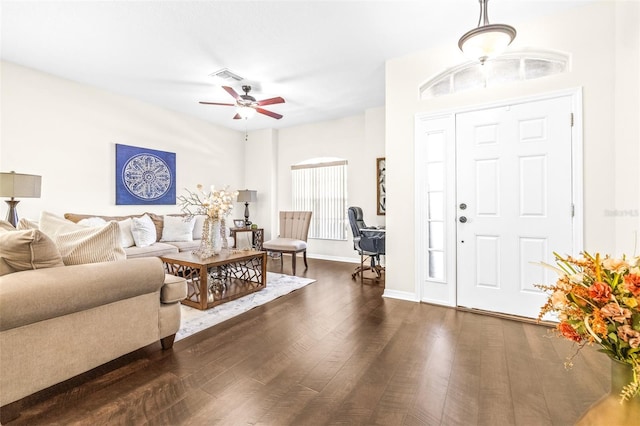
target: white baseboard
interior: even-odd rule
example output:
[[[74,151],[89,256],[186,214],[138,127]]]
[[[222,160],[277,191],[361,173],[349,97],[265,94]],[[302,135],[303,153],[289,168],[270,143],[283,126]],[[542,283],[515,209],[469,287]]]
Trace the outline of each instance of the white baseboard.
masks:
[[[385,288],[384,292],[382,297],[402,300],[414,302],[421,302],[415,293],[388,289]]]
[[[315,259],[324,260],[343,262],[350,263],[359,264],[361,260],[352,258],[345,257],[333,256],[314,254],[307,253],[307,257]]]

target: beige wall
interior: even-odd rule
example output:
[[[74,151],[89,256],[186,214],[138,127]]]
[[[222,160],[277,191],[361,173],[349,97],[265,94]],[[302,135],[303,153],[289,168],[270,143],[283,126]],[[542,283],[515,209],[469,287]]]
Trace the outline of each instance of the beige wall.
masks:
[[[457,40],[452,38],[447,45],[388,61],[386,69],[386,109],[387,199],[387,268],[386,295],[413,299],[417,296],[416,279],[415,235],[406,232],[408,224],[414,224],[414,118],[416,113],[435,112],[575,88],[583,87],[584,198],[585,250],[615,253],[634,252],[634,240],[640,231],[640,167],[640,123],[639,59],[640,55],[640,2],[606,1],[574,9],[536,21],[517,23],[518,35],[511,49],[535,48],[568,52],[572,58],[571,71],[565,74],[507,85],[497,88],[472,91],[430,100],[419,100],[419,86],[446,69],[465,61],[457,47]],[[629,212],[628,216],[609,215],[606,210]]]
[[[118,95],[2,61],[0,77],[1,91],[0,170],[42,175],[42,198],[21,200],[18,210],[20,216],[38,219],[41,209],[60,214],[68,211],[107,214],[122,214],[148,211],[167,213],[180,211],[178,206],[115,206],[115,143],[131,145],[176,153],[177,183],[177,195],[184,193],[183,188],[194,189],[197,183],[220,186],[244,186],[244,134],[216,126],[197,119]],[[2,218],[6,213],[6,206],[1,203]]]

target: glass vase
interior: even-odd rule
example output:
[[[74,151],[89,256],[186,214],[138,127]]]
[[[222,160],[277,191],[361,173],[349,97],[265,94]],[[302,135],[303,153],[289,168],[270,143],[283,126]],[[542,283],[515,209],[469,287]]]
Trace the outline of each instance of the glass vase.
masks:
[[[611,389],[609,393],[604,396],[590,407],[586,413],[585,412],[575,425],[614,425],[619,426],[634,425],[636,426],[640,424],[640,396],[636,395],[633,399],[620,403],[620,395],[623,387],[632,382],[633,376],[632,365],[611,359]]]
[[[211,239],[213,251],[214,254],[218,254],[221,252],[222,248],[221,226],[221,222],[218,220],[214,220],[212,223],[211,235]]]
[[[204,221],[202,233],[202,237],[201,242],[199,248],[193,251],[194,254],[198,256],[202,259],[213,256],[215,254],[213,245],[212,240],[212,225],[213,221],[210,217],[206,217]]]

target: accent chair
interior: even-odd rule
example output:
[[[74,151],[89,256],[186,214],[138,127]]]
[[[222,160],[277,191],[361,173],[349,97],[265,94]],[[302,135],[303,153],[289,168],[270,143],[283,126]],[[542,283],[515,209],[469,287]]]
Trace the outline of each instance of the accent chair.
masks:
[[[292,274],[296,275],[296,262],[297,254],[302,252],[306,270],[308,267],[306,254],[308,234],[312,212],[308,211],[282,211],[279,213],[280,235],[276,238],[263,243],[263,250],[280,254],[281,270],[283,266],[282,254],[287,253],[292,255]]]

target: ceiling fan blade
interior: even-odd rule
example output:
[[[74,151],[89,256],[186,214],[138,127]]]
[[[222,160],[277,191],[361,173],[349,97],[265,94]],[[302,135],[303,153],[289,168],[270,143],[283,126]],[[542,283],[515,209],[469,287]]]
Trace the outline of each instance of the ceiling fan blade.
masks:
[[[200,104],[213,105],[231,106],[235,106],[235,104],[225,103],[207,102],[201,101],[199,102]]]
[[[270,105],[274,104],[285,103],[285,100],[281,97],[273,97],[275,98],[271,98],[263,100],[257,101],[257,105],[261,106]]]
[[[271,117],[277,119],[281,119],[283,116],[280,114],[275,113],[261,108],[256,108],[256,110],[257,112]]]
[[[228,92],[233,98],[237,100],[241,97],[240,96],[232,87],[226,86],[222,86],[224,90]]]
[[[237,114],[232,118],[235,119],[241,119],[242,117],[238,114]]]

